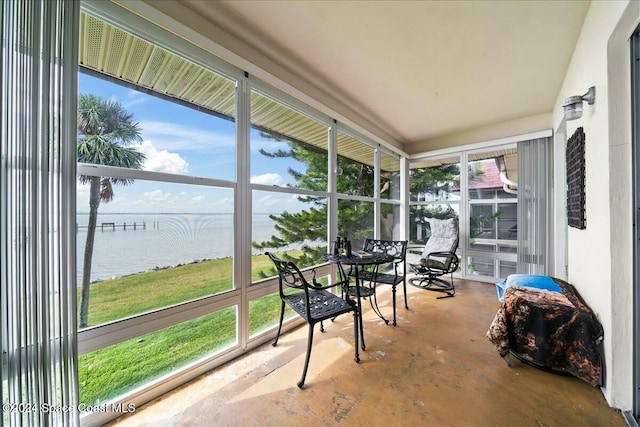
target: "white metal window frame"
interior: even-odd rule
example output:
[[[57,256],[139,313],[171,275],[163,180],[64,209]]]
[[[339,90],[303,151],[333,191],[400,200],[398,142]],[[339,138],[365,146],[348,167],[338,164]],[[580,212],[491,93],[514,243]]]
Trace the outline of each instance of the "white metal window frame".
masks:
[[[336,186],[332,187],[332,191],[336,194],[336,205],[339,200],[344,200],[370,202],[374,204],[374,238],[380,238],[381,233],[380,222],[375,219],[380,218],[381,209],[381,205],[385,204],[402,206],[402,195],[400,199],[382,199],[380,196],[380,175],[381,153],[383,152],[387,155],[398,159],[401,166],[401,155],[382,146],[369,138],[346,126],[339,123],[337,125],[337,132],[341,132],[348,136],[373,149],[374,155],[374,196],[360,196],[341,193],[336,193]],[[334,222],[335,226],[331,228],[330,238],[329,241],[335,240],[337,236],[337,210],[332,210],[332,214],[335,213],[336,217]],[[334,154],[337,153],[337,136],[332,142],[335,146]],[[334,178],[337,173],[337,167],[333,167],[333,172]],[[404,177],[401,173],[401,189]],[[337,162],[337,155],[333,155],[335,162]],[[401,219],[398,220],[402,223]]]
[[[633,193],[634,215],[637,215],[635,223],[638,224],[638,217],[640,217],[640,62],[636,59],[640,57],[640,25],[630,39],[631,85],[632,136],[633,170]],[[637,427],[640,423],[640,242],[640,231],[636,225],[634,229],[634,242],[633,247],[634,251],[633,274],[634,297],[633,306],[633,334],[634,340],[632,365],[633,369],[633,386],[632,407],[631,411],[624,411],[623,414],[628,425]]]
[[[160,329],[197,318],[212,311],[216,311],[233,306],[238,304],[238,288],[221,294],[209,296],[194,302],[188,302],[119,320],[83,329],[78,332],[78,351],[80,355],[130,339]],[[109,166],[79,163],[77,167],[77,175],[123,178],[167,183],[197,185],[215,188],[230,188],[237,194],[236,183],[217,179],[171,174]]]
[[[460,156],[460,201],[433,201],[425,202],[409,201],[409,206],[420,205],[447,204],[459,204],[459,217],[464,219],[459,221],[459,231],[461,239],[458,250],[462,262],[460,272],[456,273],[456,277],[470,278],[474,280],[495,283],[499,278],[477,275],[471,277],[467,274],[469,257],[480,257],[494,260],[496,275],[500,270],[499,261],[517,261],[516,254],[508,253],[478,251],[470,250],[468,246],[470,225],[469,208],[472,203],[482,203],[482,201],[470,202],[468,195],[468,173],[469,155],[482,153],[491,150],[517,147],[517,142],[522,141],[553,136],[551,129],[537,132],[493,140],[469,144],[452,148],[441,149],[430,152],[413,155],[409,157],[409,166],[420,161],[447,159]]]
[[[382,238],[381,221],[382,205],[398,206],[402,208],[404,199],[402,191],[402,181],[404,177],[402,173],[402,161],[401,156],[384,148],[385,147],[378,146],[375,155],[375,178],[374,176],[375,185],[374,192],[375,190],[374,221],[374,237],[378,239]],[[381,157],[383,153],[398,160],[400,168],[399,170],[400,176],[400,199],[386,199],[381,197],[380,179],[381,177]],[[400,231],[400,235],[393,239],[406,240],[404,229],[405,229],[402,213],[399,218],[397,218]]]
[[[115,344],[151,332],[193,319],[207,313],[233,306],[242,307],[241,291],[235,285],[233,290],[225,293],[204,298],[194,302],[188,302],[125,319],[81,330],[78,334],[79,355]],[[132,15],[111,2],[82,2],[81,10],[104,21],[201,66],[237,82],[246,78],[242,71],[187,42],[169,34],[136,15]],[[79,175],[96,176],[108,176],[169,183],[197,185],[234,189],[234,202],[237,203],[239,179],[237,182],[203,177],[179,175],[97,165],[80,164],[77,171]],[[240,118],[236,118],[236,139],[240,139],[238,129],[242,126]],[[236,236],[241,228],[236,220],[233,231]],[[242,340],[239,334],[237,348],[242,348]],[[234,262],[234,280],[239,271]],[[237,318],[239,331],[243,330],[239,317]],[[240,98],[236,89],[237,105]],[[242,144],[236,144],[237,152]],[[236,171],[238,178],[240,173]]]
[[[307,195],[327,198],[328,204],[328,230],[331,230],[333,205],[336,203],[334,198],[335,190],[334,174],[330,172],[336,168],[332,153],[335,153],[335,145],[336,125],[335,120],[298,100],[282,91],[272,87],[268,84],[248,75],[247,80],[247,90],[249,98],[247,100],[247,111],[250,117],[250,110],[251,102],[250,95],[253,91],[300,114],[317,121],[320,124],[327,125],[328,159],[328,179],[326,191],[314,191],[283,186],[259,184],[250,182],[250,129],[247,130],[246,158],[248,173],[246,174],[248,203],[245,209],[240,211],[238,216],[247,215],[241,219],[245,225],[245,229],[249,231],[247,245],[250,254],[251,246],[251,233],[252,211],[251,207],[253,191],[262,191],[280,194],[301,195]],[[247,290],[247,301],[270,295],[278,290],[278,281],[274,278],[266,279],[254,282],[251,281],[251,262],[249,258],[248,272],[249,276],[245,283],[252,284]],[[330,265],[316,266],[316,271],[319,276],[334,274],[334,270]],[[255,340],[268,335],[270,330],[252,337]],[[296,318],[293,322],[294,326],[300,322]],[[327,241],[331,241],[330,232]],[[248,304],[246,312],[248,317]]]
[[[466,211],[465,220],[466,239],[464,243],[466,251],[466,256],[463,264],[465,273],[467,277],[469,258],[472,257],[489,259],[493,260],[494,268],[494,276],[476,275],[470,276],[474,279],[485,281],[493,282],[497,281],[500,276],[500,261],[517,262],[517,253],[506,253],[477,250],[470,248],[470,240],[471,220],[470,213],[472,205],[493,205],[497,208],[497,204],[513,204],[517,207],[517,197],[501,199],[496,198],[490,199],[471,199],[469,196],[468,179],[468,164],[477,160],[469,160],[470,155],[480,155],[488,151],[506,149],[516,149],[518,145],[514,142],[505,144],[492,146],[489,148],[469,150],[464,152],[465,164],[464,170],[467,174],[465,183],[466,187],[464,195],[467,207]],[[496,244],[498,244],[498,239],[496,238]]]
[[[460,198],[456,200],[413,201],[408,198],[409,211],[411,206],[421,206],[448,205],[457,206],[459,218],[458,222],[460,241],[457,252],[461,259],[460,272],[453,273],[457,277],[464,277],[464,272],[466,272],[466,260],[463,236],[467,235],[466,228],[468,223],[459,219],[467,217],[466,208],[463,196],[466,191],[467,185],[466,181],[467,177],[466,169],[463,165],[464,159],[464,153],[459,151],[450,151],[444,150],[433,155],[427,155],[419,157],[411,157],[409,160],[409,168],[411,171],[411,164],[427,160],[451,160],[457,158],[460,166]],[[409,242],[412,252],[421,253],[423,245],[416,245]],[[410,237],[410,232],[407,228],[407,236]],[[407,186],[410,187],[410,181]]]

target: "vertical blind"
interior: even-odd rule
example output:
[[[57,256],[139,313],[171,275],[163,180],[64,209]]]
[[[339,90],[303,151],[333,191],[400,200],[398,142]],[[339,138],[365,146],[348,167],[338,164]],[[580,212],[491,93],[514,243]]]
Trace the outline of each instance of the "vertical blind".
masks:
[[[547,275],[551,253],[549,236],[551,212],[550,213],[552,190],[551,192],[552,166],[551,162],[552,150],[552,138],[548,137],[518,142],[517,146],[518,154],[518,217],[517,221],[518,239],[517,272],[524,274],[532,274]]]
[[[0,127],[1,136],[0,203],[0,298],[2,355],[1,388],[3,411],[0,425],[20,425],[37,426],[78,424],[77,357],[75,333],[76,318],[74,201],[75,185],[75,118],[76,114],[79,2],[66,0],[12,0],[1,2],[0,28],[2,48]]]

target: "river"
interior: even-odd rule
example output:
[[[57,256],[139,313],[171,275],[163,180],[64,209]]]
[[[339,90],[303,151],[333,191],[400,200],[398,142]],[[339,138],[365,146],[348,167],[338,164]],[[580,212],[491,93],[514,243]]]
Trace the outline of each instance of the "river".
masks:
[[[93,282],[150,270],[190,263],[201,260],[229,257],[233,255],[233,214],[99,214],[93,252],[91,281]],[[252,240],[260,242],[268,240],[275,233],[274,222],[267,214],[254,214],[253,219]],[[88,214],[77,214],[77,265],[78,283],[81,283],[84,254],[87,232]],[[254,250],[254,254],[262,253]]]

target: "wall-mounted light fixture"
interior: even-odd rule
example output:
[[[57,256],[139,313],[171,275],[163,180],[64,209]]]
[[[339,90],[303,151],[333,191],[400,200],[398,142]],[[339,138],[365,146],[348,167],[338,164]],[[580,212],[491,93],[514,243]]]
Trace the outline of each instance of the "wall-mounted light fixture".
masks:
[[[567,121],[578,119],[582,116],[583,108],[583,101],[585,101],[590,105],[594,104],[595,98],[595,86],[593,86],[588,89],[588,92],[581,96],[573,96],[566,98],[563,105],[564,111],[564,116]]]

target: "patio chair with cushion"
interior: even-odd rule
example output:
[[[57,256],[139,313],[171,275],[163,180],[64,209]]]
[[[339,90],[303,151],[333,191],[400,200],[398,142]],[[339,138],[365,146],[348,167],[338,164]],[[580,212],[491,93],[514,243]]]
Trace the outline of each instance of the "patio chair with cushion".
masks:
[[[410,279],[409,283],[422,289],[446,293],[439,298],[453,297],[456,293],[453,281],[453,274],[458,268],[460,262],[456,253],[459,241],[458,220],[454,218],[442,220],[430,217],[429,221],[431,234],[422,251],[421,255],[411,253],[407,253],[407,262],[416,276]],[[448,281],[441,278],[446,275],[451,275]]]
[[[312,270],[312,282],[310,284],[294,262],[282,260],[268,252],[266,253],[275,265],[279,276],[279,292],[281,300],[281,309],[278,329],[273,346],[277,345],[280,334],[284,316],[285,304],[289,306],[309,324],[307,347],[305,362],[301,379],[297,382],[298,387],[303,388],[309,363],[312,346],[314,327],[317,322],[321,324],[320,330],[324,333],[323,320],[333,319],[342,314],[352,312],[354,317],[354,335],[355,361],[359,363],[358,336],[358,313],[355,302],[332,293],[327,289],[345,285],[340,282],[327,286],[322,286],[315,278],[315,270]]]

